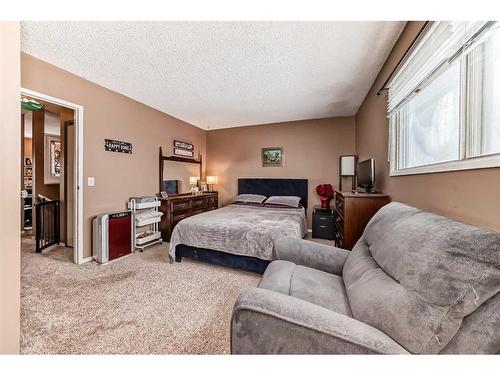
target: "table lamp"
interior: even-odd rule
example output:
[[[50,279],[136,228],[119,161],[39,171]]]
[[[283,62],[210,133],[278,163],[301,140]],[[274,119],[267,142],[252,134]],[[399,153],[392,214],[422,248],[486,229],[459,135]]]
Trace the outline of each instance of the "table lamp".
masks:
[[[218,182],[218,177],[216,176],[207,176],[206,178],[206,182],[209,187],[209,191],[213,191],[213,185],[217,184]]]

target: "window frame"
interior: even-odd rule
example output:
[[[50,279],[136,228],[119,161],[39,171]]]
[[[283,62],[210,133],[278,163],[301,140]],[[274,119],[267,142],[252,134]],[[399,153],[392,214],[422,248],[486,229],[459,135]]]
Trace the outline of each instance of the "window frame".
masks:
[[[471,105],[470,101],[470,97],[472,90],[469,84],[469,74],[468,70],[472,65],[469,61],[469,54],[460,57],[460,97],[459,101],[460,105],[459,126],[459,156],[458,160],[442,162],[407,168],[399,168],[400,162],[400,158],[405,156],[399,154],[401,140],[400,135],[401,131],[397,120],[389,119],[389,148],[388,153],[390,176],[399,176],[446,172],[500,167],[500,152],[486,155],[470,156],[474,154],[476,145],[474,144],[477,138],[477,122],[473,117],[474,116],[469,109]],[[402,109],[400,109],[392,116],[399,116]]]

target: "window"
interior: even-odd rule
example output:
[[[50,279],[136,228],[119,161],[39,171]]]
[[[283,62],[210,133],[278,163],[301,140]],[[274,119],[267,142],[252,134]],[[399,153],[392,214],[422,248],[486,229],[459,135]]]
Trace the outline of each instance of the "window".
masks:
[[[477,69],[482,72],[482,84],[481,91],[478,97],[482,98],[481,114],[480,127],[478,131],[478,137],[480,137],[479,145],[472,150],[473,156],[495,154],[500,152],[500,51],[500,30],[492,35],[489,39],[474,52],[469,60],[472,66],[478,66]]]
[[[430,22],[389,83],[388,116],[390,120],[390,157],[391,175],[398,175],[500,166],[500,89],[500,31],[496,22]]]

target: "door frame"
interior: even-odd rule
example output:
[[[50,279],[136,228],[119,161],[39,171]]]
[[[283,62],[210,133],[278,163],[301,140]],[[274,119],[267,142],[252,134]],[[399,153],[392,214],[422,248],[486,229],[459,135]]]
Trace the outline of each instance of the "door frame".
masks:
[[[93,259],[90,257],[83,259],[83,237],[83,160],[83,130],[84,108],[83,106],[21,87],[21,94],[58,105],[75,110],[76,141],[75,139],[75,162],[74,166],[76,175],[74,187],[74,218],[73,237],[74,241],[73,254],[73,262],[77,264],[82,264]]]

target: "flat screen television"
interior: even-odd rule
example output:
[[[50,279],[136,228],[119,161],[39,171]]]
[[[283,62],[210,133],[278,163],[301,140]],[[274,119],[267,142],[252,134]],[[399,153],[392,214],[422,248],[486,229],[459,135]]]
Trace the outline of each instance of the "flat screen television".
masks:
[[[178,180],[164,180],[163,183],[163,191],[164,191],[169,195],[171,195],[178,194],[179,190],[179,187]]]
[[[375,159],[368,159],[357,164],[357,184],[358,190],[363,191],[369,193],[374,192],[375,178]]]

